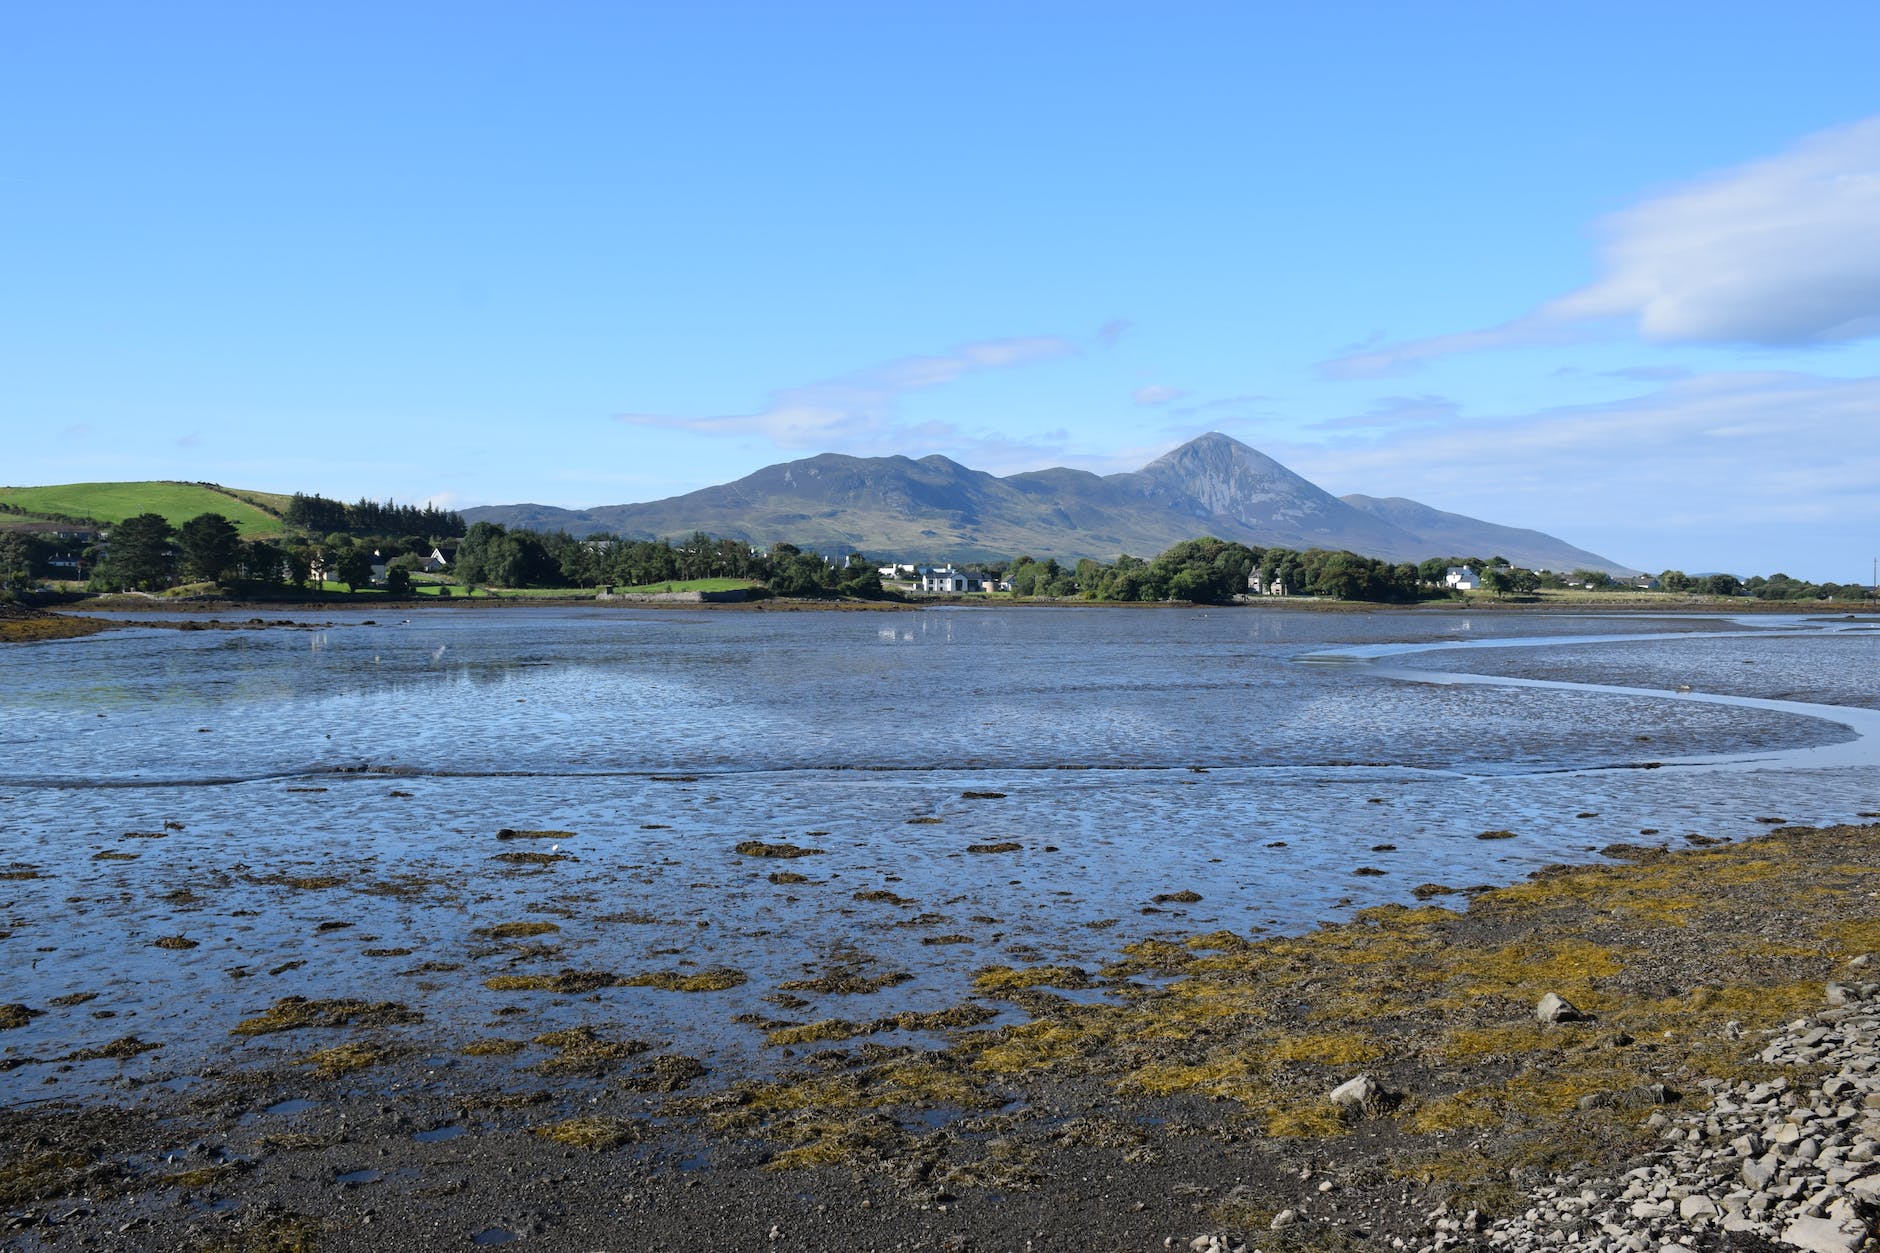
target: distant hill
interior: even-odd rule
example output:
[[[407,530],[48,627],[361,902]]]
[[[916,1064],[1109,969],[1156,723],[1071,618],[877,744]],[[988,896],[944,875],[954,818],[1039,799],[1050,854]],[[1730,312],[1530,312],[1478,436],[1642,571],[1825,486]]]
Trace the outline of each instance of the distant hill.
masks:
[[[658,501],[570,510],[535,503],[462,509],[464,519],[587,535],[604,532],[637,538],[681,537],[699,531],[761,544],[784,542],[826,551],[846,546],[886,560],[1005,559],[1025,552],[1040,558],[1113,560],[1121,552],[1151,557],[1177,542],[1206,534],[1263,547],[1343,549],[1399,562],[1454,555],[1502,556],[1519,565],[1552,569],[1591,568],[1630,574],[1633,569],[1543,533],[1501,526],[1397,499],[1336,498],[1257,450],[1217,432],[1186,443],[1138,471],[1104,476],[1061,467],[1000,478],[938,456],[859,458],[830,453],[766,467],[737,481]]]
[[[1593,569],[1618,574],[1639,573],[1617,566],[1608,559],[1536,530],[1508,527],[1436,509],[1402,497],[1377,498],[1357,494],[1340,497],[1344,503],[1372,515],[1429,544],[1438,544],[1443,552],[1487,557],[1504,556],[1523,568],[1556,570]]]
[[[244,540],[285,535],[289,529],[279,515],[289,498],[283,495],[220,487],[215,485],[166,481],[101,482],[32,487],[0,487],[0,502],[18,508],[31,517],[58,515],[115,523],[144,512],[158,513],[175,526],[206,512],[219,513],[233,523]],[[10,512],[0,515],[0,522],[28,520]]]

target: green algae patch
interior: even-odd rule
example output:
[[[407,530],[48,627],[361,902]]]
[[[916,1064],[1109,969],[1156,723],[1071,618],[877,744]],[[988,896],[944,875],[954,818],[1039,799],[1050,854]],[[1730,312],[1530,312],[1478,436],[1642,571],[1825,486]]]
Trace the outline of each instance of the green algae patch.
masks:
[[[606,1151],[644,1139],[648,1131],[645,1124],[632,1120],[599,1116],[585,1116],[532,1128],[532,1134],[555,1143],[591,1151]]]
[[[180,935],[161,937],[149,943],[153,947],[169,950],[185,951],[199,947],[200,942]]]
[[[752,839],[738,843],[733,850],[736,854],[757,858],[793,859],[811,856],[825,855],[825,850],[797,845],[785,842],[768,843],[760,840]]]
[[[780,885],[788,885],[803,884],[811,882],[808,876],[800,873],[788,871],[771,872],[767,877],[770,883]]]
[[[134,853],[128,853],[107,849],[94,854],[90,860],[97,861],[131,861],[139,859],[140,854]]]
[[[559,924],[543,921],[501,923],[488,928],[486,934],[495,939],[521,939],[560,932]]]
[[[351,999],[312,1000],[296,995],[277,1000],[265,1013],[241,1021],[231,1030],[234,1035],[253,1036],[314,1027],[377,1026],[402,1025],[423,1022],[423,1015],[395,1002],[369,1002]]]
[[[650,987],[662,990],[684,992],[709,992],[727,990],[745,984],[749,979],[743,972],[727,967],[715,967],[704,971],[690,974],[676,971],[657,971],[645,972],[622,980],[620,986],[633,987]]]

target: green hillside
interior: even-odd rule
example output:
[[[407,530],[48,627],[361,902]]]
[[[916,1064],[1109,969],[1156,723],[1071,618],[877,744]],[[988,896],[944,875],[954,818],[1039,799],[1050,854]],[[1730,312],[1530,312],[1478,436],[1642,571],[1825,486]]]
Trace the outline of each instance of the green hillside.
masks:
[[[146,511],[162,515],[175,526],[204,513],[219,513],[233,523],[244,540],[285,535],[289,529],[278,515],[288,496],[169,481],[136,482],[84,483],[32,487],[0,487],[0,502],[34,514],[89,518],[110,524]]]

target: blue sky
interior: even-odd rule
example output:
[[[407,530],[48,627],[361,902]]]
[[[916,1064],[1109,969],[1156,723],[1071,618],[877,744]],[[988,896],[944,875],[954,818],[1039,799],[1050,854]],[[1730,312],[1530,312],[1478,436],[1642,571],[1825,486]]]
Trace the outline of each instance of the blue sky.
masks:
[[[79,1],[0,13],[0,469],[5,483],[160,477],[448,503],[608,504],[672,495],[813,452],[941,454],[1000,473],[1053,464],[1127,470],[1210,428],[1242,438],[1333,491],[1391,495],[1555,534],[1634,565],[1865,580],[1880,534],[1880,10],[1855,4],[798,4],[95,4]]]

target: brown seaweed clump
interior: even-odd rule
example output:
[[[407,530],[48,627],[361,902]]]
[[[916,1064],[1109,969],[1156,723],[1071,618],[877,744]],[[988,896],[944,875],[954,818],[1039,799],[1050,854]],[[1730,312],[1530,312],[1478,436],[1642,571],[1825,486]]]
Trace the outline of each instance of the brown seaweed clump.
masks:
[[[624,982],[621,977],[611,972],[564,970],[553,975],[502,975],[490,977],[484,981],[484,986],[494,991],[547,991],[565,995],[583,995],[603,988],[621,986]]]
[[[521,939],[559,932],[559,924],[543,921],[530,922],[513,922],[498,924],[488,929],[487,934],[496,939]]]
[[[1023,845],[1017,841],[998,841],[1000,842],[976,843],[968,845],[966,852],[976,854],[996,854],[1022,851]]]
[[[32,1018],[42,1015],[44,1011],[33,1009],[21,1003],[0,1004],[0,1030],[12,1029],[26,1026]]]
[[[162,937],[150,942],[151,946],[168,950],[188,950],[198,947],[201,942],[179,935]]]
[[[323,1078],[335,1078],[371,1068],[393,1059],[399,1051],[364,1041],[353,1041],[342,1045],[313,1052],[295,1064],[314,1067],[316,1075]]]
[[[598,1075],[615,1063],[648,1051],[652,1047],[648,1042],[637,1040],[611,1040],[601,1037],[592,1026],[583,1026],[549,1032],[535,1037],[532,1043],[556,1049],[558,1054],[531,1067],[537,1073],[548,1076],[573,1074]]]
[[[353,999],[311,1000],[297,995],[279,999],[264,1013],[241,1021],[231,1030],[234,1035],[253,1036],[311,1027],[376,1026],[409,1024],[423,1022],[423,1015],[395,1002],[369,1002]]]
[[[596,1151],[605,1151],[643,1139],[648,1132],[645,1124],[631,1120],[598,1116],[584,1116],[553,1124],[532,1128],[533,1134],[560,1144]]]
[[[570,854],[531,852],[509,852],[494,855],[491,859],[513,865],[538,866],[549,866],[559,862],[578,860]]]
[[[753,857],[794,859],[809,856],[824,855],[825,850],[801,846],[785,842],[769,843],[759,840],[753,839],[740,842],[735,846],[733,851],[741,855]]]
[[[686,992],[705,992],[727,990],[744,984],[749,979],[743,972],[727,967],[715,967],[695,974],[667,971],[646,972],[621,981],[623,986],[657,988],[662,990]]]

